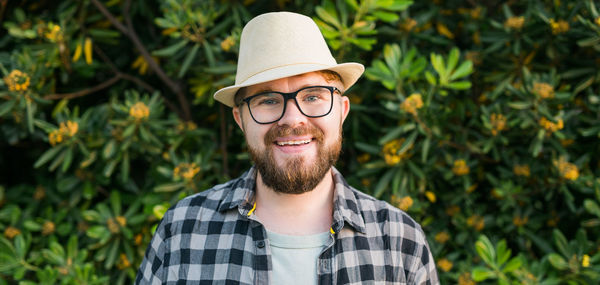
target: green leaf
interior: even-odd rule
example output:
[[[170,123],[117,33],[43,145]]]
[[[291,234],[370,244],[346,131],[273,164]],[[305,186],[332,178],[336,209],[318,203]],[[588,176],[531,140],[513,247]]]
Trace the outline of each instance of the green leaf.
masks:
[[[376,198],[381,196],[386,188],[396,172],[396,168],[391,168],[383,175],[377,184],[374,191],[374,195]]]
[[[479,256],[489,265],[493,265],[495,260],[495,254],[496,256],[495,250],[491,242],[485,235],[481,235],[478,240],[475,244],[476,250]]]
[[[35,126],[43,130],[44,132],[49,133],[56,129],[57,129],[57,127],[43,120],[37,119],[36,119],[34,123]]]
[[[16,101],[14,100],[10,100],[0,105],[0,117],[1,117],[6,114],[12,110],[16,103]]]
[[[446,86],[451,89],[458,90],[465,90],[471,88],[471,82],[469,81],[461,81],[457,82],[451,82],[444,86]]]
[[[523,260],[519,257],[514,257],[505,265],[502,271],[505,273],[513,272],[521,267],[523,263]]]
[[[596,80],[595,81],[596,76],[594,74],[586,79],[580,82],[575,88],[573,92],[573,95],[575,95],[584,90],[585,90],[595,82]]]
[[[398,14],[390,12],[382,11],[375,11],[374,13],[373,11],[373,16],[377,17],[379,19],[385,22],[390,23],[398,20],[399,18]]]
[[[600,217],[600,208],[596,202],[590,199],[585,199],[584,202],[584,206],[586,210],[590,213],[599,217]]]
[[[16,256],[21,259],[25,259],[25,257],[27,254],[28,249],[28,245],[24,238],[22,234],[18,235],[14,238],[14,245]]]
[[[440,78],[447,78],[444,63],[443,57],[434,53],[430,53],[430,59],[432,66],[433,64],[434,69],[438,74]]]
[[[209,66],[215,66],[215,58],[213,53],[213,49],[210,44],[210,43],[206,41],[203,45],[207,62]]]
[[[411,0],[395,0],[391,1],[385,1],[390,4],[384,6],[381,4],[379,5],[381,5],[387,9],[387,10],[396,11],[396,12],[406,10],[409,6],[413,4],[413,1]],[[379,1],[380,3],[384,1]]]
[[[160,205],[156,205],[152,208],[152,212],[154,216],[158,219],[162,219],[168,209],[168,206],[164,204],[158,204]]]
[[[73,259],[77,256],[78,248],[78,239],[77,235],[71,235],[71,236],[68,241],[67,246],[67,257]]]
[[[412,130],[417,126],[413,123],[408,123],[410,124],[406,124],[394,128],[389,131],[387,131],[385,135],[379,139],[378,144],[382,145],[392,140],[397,138],[402,134],[408,131]]]
[[[418,134],[418,131],[415,131],[411,133],[411,134],[403,143],[398,152],[398,154],[403,154],[409,149],[413,146],[414,142],[415,141]]]
[[[29,230],[30,231],[40,231],[42,228],[42,226],[38,223],[32,220],[26,220],[23,225],[25,229]]]
[[[62,171],[64,174],[71,164],[73,157],[73,151],[70,147],[65,150],[66,154],[62,164]]]
[[[105,146],[103,149],[102,153],[102,157],[105,159],[111,158],[115,152],[116,148],[115,149],[116,143],[117,142],[113,139],[111,139]]]
[[[103,173],[104,176],[106,177],[110,177],[114,171],[114,170],[116,166],[119,161],[115,159],[110,161],[109,161],[104,168]]]
[[[500,266],[504,264],[510,257],[511,253],[511,249],[507,249],[506,240],[502,240],[497,244],[496,249],[496,264]]]
[[[137,125],[136,124],[132,124],[128,126],[127,126],[123,132],[123,134],[122,132],[123,137],[127,137],[127,138],[132,136],[132,135],[135,131],[137,129]],[[123,150],[123,145],[122,148]]]
[[[338,19],[336,14],[333,14],[328,11],[322,7],[318,5],[315,9],[316,14],[324,21],[332,25],[338,29],[341,29],[341,25]]]
[[[97,211],[93,210],[86,210],[82,212],[82,216],[84,219],[85,220],[91,222],[99,222],[101,221],[101,217],[99,213]]]
[[[479,282],[489,279],[495,279],[496,275],[494,272],[486,268],[479,266],[480,267],[475,267],[472,272],[473,280]]]
[[[456,48],[452,48],[452,49],[449,54],[446,69],[448,71],[453,71],[456,66],[458,62],[460,54],[459,50]]]
[[[427,158],[431,143],[431,139],[432,138],[428,137],[424,140],[422,147],[421,157],[421,161],[424,163],[426,162]]]
[[[179,26],[175,23],[174,23],[168,19],[162,18],[155,18],[154,21],[156,25],[160,27],[165,29],[178,27]]]
[[[426,70],[425,75],[426,79],[428,83],[434,86],[437,85],[437,82],[435,77],[431,72],[427,71]]]
[[[557,247],[560,252],[563,256],[571,256],[573,253],[569,247],[568,244],[567,240],[563,234],[557,229],[556,228],[553,232],[554,240]]]
[[[381,152],[381,148],[377,146],[372,145],[362,142],[355,142],[354,145],[356,148],[367,153],[374,154],[372,155],[377,155]]]
[[[186,184],[182,182],[178,182],[176,183],[172,183],[162,184],[155,187],[154,190],[156,192],[172,192],[180,189],[184,187],[185,185]]]
[[[121,240],[117,239],[109,245],[109,248],[107,257],[104,264],[104,268],[106,269],[110,269],[114,265],[117,258],[120,241]]]
[[[60,179],[59,180],[56,185],[57,190],[62,193],[68,192],[74,189],[81,181],[80,179],[74,176],[67,176]]]
[[[99,239],[107,235],[110,235],[110,233],[107,228],[103,226],[97,225],[98,226],[93,226],[89,228],[86,232],[86,235],[91,238],[94,239]]]
[[[48,168],[51,171],[53,171],[63,162],[66,155],[69,149],[63,148],[63,151],[55,157],[53,161]]]
[[[38,168],[43,165],[54,157],[62,148],[61,146],[56,146],[49,149],[45,152],[40,157],[34,164],[34,168]]]
[[[568,264],[563,257],[556,253],[551,253],[548,257],[548,259],[554,268],[561,270],[565,270],[568,269],[569,265]]]
[[[121,215],[121,199],[120,194],[118,191],[114,190],[111,193],[110,197],[109,197],[112,210],[114,215],[117,216]]]
[[[51,116],[54,118],[56,118],[57,114],[61,112],[67,107],[69,100],[65,98],[65,99],[60,100],[59,103],[57,103],[52,112]]]
[[[34,114],[33,116],[35,106],[32,105],[31,101],[27,100],[26,107],[27,121],[27,125],[29,133],[33,133],[34,127]]]
[[[43,249],[42,252],[43,255],[45,259],[47,259],[51,264],[58,265],[63,265],[64,261],[64,257],[52,251],[47,249]]]
[[[352,43],[358,47],[364,50],[369,51],[371,50],[373,45],[377,43],[377,40],[374,38],[348,38],[347,41]]]
[[[91,28],[87,30],[88,34],[94,38],[100,38],[104,39],[117,38],[121,36],[121,33],[117,31],[108,29],[103,29]]]
[[[400,48],[397,44],[392,44],[394,45],[385,44],[383,52],[385,61],[391,72],[392,76],[392,78],[396,78],[399,74],[400,72],[399,67],[400,69],[399,63],[402,56],[402,54]]]
[[[473,72],[473,65],[471,61],[465,61],[455,70],[453,72],[450,77],[451,81],[467,76]]]
[[[97,152],[95,151],[91,151],[93,152],[90,152],[86,159],[81,162],[80,164],[80,168],[86,168],[92,164],[96,159],[97,155]]]
[[[172,45],[162,49],[158,50],[152,52],[152,55],[162,57],[170,57],[172,56],[181,49],[185,46],[186,46],[188,42],[187,38]]]
[[[191,64],[195,58],[200,46],[199,44],[196,44],[187,55],[180,69],[178,74],[178,78],[182,78],[184,76],[188,69]]]
[[[516,101],[512,101],[507,103],[508,106],[514,109],[521,110],[527,109],[531,107],[533,105],[529,102]]]
[[[130,171],[130,165],[129,152],[124,152],[122,161],[121,162],[121,181],[125,182],[128,180]]]

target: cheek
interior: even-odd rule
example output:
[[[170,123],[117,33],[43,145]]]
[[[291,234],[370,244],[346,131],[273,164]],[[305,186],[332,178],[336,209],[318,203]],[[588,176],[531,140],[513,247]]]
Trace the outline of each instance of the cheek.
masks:
[[[266,133],[268,129],[260,126],[256,126],[253,121],[244,125],[246,130],[245,133],[246,140],[249,145],[255,148],[260,147],[258,148],[263,148],[264,144],[264,138]],[[252,120],[251,117],[250,120]]]

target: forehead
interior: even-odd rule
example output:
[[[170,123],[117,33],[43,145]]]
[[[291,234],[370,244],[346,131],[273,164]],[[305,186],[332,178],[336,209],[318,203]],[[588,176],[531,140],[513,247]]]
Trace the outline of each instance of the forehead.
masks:
[[[333,85],[324,76],[324,75],[318,72],[312,72],[303,74],[289,77],[287,77],[276,80],[258,84],[247,87],[246,96],[258,93],[264,91],[269,91],[290,92],[295,91],[303,87],[314,85]],[[333,84],[335,86],[339,88],[338,84]]]

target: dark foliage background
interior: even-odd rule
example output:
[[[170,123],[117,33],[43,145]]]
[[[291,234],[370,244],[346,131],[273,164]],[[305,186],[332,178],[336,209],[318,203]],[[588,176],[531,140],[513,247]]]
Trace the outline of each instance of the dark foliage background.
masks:
[[[600,18],[595,1],[425,1],[391,0],[369,1],[211,1],[189,0],[145,1],[122,0],[0,1],[0,233],[0,284],[131,284],[156,224],[169,206],[184,197],[240,175],[250,164],[242,134],[232,121],[229,109],[211,99],[215,90],[233,83],[239,38],[243,25],[256,15],[270,11],[293,11],[309,15],[318,23],[338,62],[357,61],[368,67],[365,76],[347,93],[353,105],[344,129],[344,150],[338,166],[353,186],[405,210],[425,227],[443,284],[596,284],[600,277],[600,95]]]

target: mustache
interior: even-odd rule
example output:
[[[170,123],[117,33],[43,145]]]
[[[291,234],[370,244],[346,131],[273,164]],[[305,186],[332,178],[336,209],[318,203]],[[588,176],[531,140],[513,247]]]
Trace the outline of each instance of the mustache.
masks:
[[[324,134],[322,130],[314,126],[310,125],[306,125],[294,128],[290,127],[286,125],[279,126],[275,125],[265,134],[264,140],[266,146],[271,145],[278,137],[291,136],[295,136],[312,135],[315,140],[319,143],[322,143],[324,138]]]

